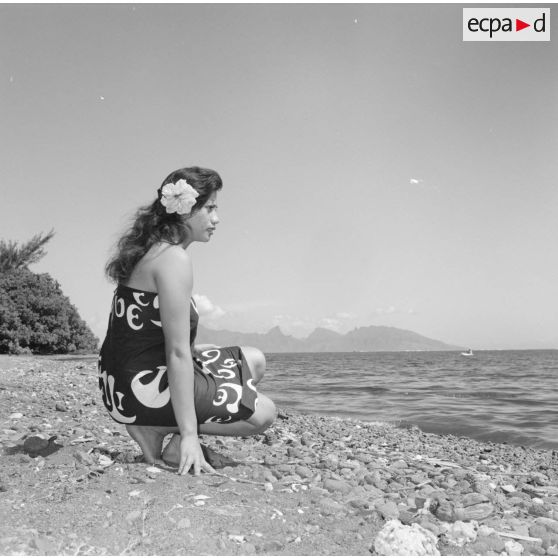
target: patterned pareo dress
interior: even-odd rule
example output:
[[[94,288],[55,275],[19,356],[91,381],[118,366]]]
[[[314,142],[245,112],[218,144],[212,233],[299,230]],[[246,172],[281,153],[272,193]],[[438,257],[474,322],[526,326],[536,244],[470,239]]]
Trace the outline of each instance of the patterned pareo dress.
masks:
[[[164,338],[160,319],[158,295],[154,292],[144,291],[118,285],[114,294],[107,333],[100,352],[98,364],[99,382],[103,402],[111,417],[118,423],[155,426],[177,426],[171,402],[167,373]],[[193,352],[195,404],[198,423],[218,422],[227,423],[245,419],[251,416],[255,410],[257,402],[257,393],[251,372],[240,347],[222,347],[217,349],[209,349],[196,356]],[[190,341],[193,348],[199,318],[195,302],[190,300]]]

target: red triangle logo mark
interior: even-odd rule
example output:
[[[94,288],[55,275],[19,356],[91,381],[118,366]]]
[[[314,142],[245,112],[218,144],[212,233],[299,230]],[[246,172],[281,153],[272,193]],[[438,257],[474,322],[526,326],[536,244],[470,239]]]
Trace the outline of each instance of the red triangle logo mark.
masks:
[[[516,32],[524,29],[531,26],[527,23],[521,20],[516,18]]]

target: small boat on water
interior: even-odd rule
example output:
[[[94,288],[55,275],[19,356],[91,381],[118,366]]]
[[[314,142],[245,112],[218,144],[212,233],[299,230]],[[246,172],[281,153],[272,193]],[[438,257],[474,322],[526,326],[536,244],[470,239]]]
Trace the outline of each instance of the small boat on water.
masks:
[[[461,355],[464,356],[473,356],[474,354],[472,350],[472,349],[469,348],[466,352],[461,352]]]

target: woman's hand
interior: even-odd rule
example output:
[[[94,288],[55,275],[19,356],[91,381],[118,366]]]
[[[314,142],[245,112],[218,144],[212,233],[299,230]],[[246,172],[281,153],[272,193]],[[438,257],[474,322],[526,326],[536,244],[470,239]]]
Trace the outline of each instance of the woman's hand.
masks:
[[[180,461],[178,470],[178,474],[187,474],[193,466],[194,475],[199,475],[201,470],[210,473],[215,473],[215,470],[206,461],[201,448],[198,437],[197,435],[188,435],[184,436],[181,436],[180,447]]]

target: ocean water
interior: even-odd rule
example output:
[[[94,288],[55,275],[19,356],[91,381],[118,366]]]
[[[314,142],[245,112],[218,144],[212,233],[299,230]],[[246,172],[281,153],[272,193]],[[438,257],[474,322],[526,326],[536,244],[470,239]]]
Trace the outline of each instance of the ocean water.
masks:
[[[289,407],[305,412],[358,418],[363,420],[388,422],[403,427],[415,425],[425,432],[463,436],[482,440],[558,450],[558,351],[478,351],[471,357],[461,356],[459,352],[291,353],[267,354],[267,372],[260,388],[280,406]]]

